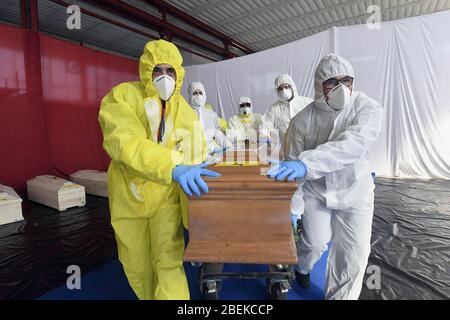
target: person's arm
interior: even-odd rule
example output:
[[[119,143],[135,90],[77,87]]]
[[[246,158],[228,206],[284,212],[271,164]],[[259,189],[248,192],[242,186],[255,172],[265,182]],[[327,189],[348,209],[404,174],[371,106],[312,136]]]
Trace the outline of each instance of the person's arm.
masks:
[[[264,114],[262,117],[260,129],[260,139],[265,138],[270,138],[271,134],[271,130],[275,129],[274,125],[274,121],[275,117],[273,108],[269,106],[269,108]]]
[[[245,137],[245,133],[246,131],[244,127],[239,121],[239,120],[238,116],[232,116],[229,120],[229,128],[227,131],[227,137],[231,140],[233,144],[238,140],[238,141],[244,137]]]
[[[305,137],[302,129],[301,120],[299,117],[294,117],[290,123],[287,130],[285,135],[284,148],[283,153],[284,151],[284,156],[286,160],[298,160],[300,156],[305,150],[305,144],[304,139]]]
[[[232,116],[229,120],[228,125],[229,129],[233,129],[234,130],[238,129],[237,126],[235,119],[235,116]]]
[[[315,149],[302,152],[298,158],[303,162],[307,169],[307,180],[314,180],[333,172],[338,171],[359,160],[365,153],[369,151],[371,146],[378,138],[381,131],[382,123],[382,109],[380,105],[371,102],[371,104],[364,106],[358,113],[352,124],[348,127],[333,140],[320,145]]]
[[[216,116],[215,115],[214,122],[215,132],[214,136],[214,140],[223,148],[229,148],[232,146],[230,141],[229,141],[225,135],[221,130],[219,122],[219,118]]]
[[[132,107],[126,100],[124,96],[125,86],[119,86],[112,89],[110,93],[102,99],[99,115],[99,120],[104,139],[103,146],[111,159],[120,163],[130,176],[138,177],[158,183],[167,185],[171,183],[172,179],[172,171],[175,166],[182,163],[182,156],[179,152],[169,149],[158,144],[147,137],[147,132]]]

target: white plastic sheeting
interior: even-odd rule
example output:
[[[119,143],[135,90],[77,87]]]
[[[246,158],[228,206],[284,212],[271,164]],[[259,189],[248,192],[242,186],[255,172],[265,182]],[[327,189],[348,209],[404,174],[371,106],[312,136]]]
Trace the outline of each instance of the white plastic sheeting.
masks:
[[[450,179],[450,10],[402,20],[381,23],[381,29],[370,29],[365,25],[334,28],[304,39],[285,45],[243,57],[209,64],[187,67],[185,83],[200,81],[205,85],[209,103],[214,105],[218,114],[227,118],[236,113],[239,96],[243,95],[252,97],[255,112],[264,113],[271,104],[277,100],[273,82],[276,76],[282,73],[291,74],[301,95],[313,97],[313,77],[315,68],[322,56],[329,53],[335,53],[349,60],[355,69],[355,81],[356,89],[364,92],[384,105],[385,115],[383,132],[378,142],[372,149],[371,158],[373,169],[377,175],[404,177],[437,178]]]

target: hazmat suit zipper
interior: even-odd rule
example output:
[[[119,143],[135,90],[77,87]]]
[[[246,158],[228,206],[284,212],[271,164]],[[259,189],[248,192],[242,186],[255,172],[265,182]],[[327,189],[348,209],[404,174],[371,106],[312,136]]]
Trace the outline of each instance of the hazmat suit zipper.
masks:
[[[165,129],[165,115],[166,101],[161,100],[162,105],[161,114],[161,119],[160,124],[158,130],[158,135],[157,142],[160,143],[162,142],[162,139],[164,135]]]

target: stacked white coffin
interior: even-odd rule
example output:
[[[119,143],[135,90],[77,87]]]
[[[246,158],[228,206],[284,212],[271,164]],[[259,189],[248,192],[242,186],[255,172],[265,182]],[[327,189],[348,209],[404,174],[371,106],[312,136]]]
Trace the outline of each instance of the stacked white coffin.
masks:
[[[69,177],[74,182],[85,187],[86,193],[103,197],[108,197],[107,180],[107,173],[102,171],[92,170],[80,170]]]
[[[0,184],[0,225],[6,224],[10,223],[24,220],[22,213],[22,205],[21,207],[22,200],[15,191],[11,188]]]
[[[27,181],[27,191],[29,200],[37,202],[56,209],[62,211],[72,207],[81,207],[86,204],[85,189],[84,187],[67,180],[55,176],[47,175],[42,175]]]

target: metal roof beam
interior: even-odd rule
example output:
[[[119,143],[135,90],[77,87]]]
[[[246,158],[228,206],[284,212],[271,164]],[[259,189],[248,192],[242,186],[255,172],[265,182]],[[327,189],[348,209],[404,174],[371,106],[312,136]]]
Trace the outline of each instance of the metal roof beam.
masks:
[[[226,34],[212,27],[200,20],[192,16],[172,5],[163,0],[141,0],[158,8],[162,11],[168,13],[185,22],[203,31],[220,39],[224,42],[242,51],[247,54],[255,53],[254,51],[243,44],[237,41]]]
[[[30,29],[34,31],[39,31],[39,24],[38,7],[37,0],[20,0],[21,20],[22,27],[25,28]]]
[[[148,25],[165,30],[172,33],[172,34],[206,49],[218,53],[227,58],[237,57],[237,55],[225,49],[186,31],[146,12],[121,1],[91,0],[85,0],[89,3],[104,10],[138,23],[148,26]]]
[[[95,18],[111,24],[132,32],[142,35],[151,39],[159,39],[158,37],[147,32],[141,30],[119,22],[98,14],[94,12],[80,7],[80,11],[83,13]],[[186,47],[181,45],[177,45],[177,47],[183,50],[194,54],[209,60],[212,61],[218,61],[201,53],[195,51]],[[71,5],[71,3],[68,3],[62,0],[47,0],[54,3],[67,7]]]

